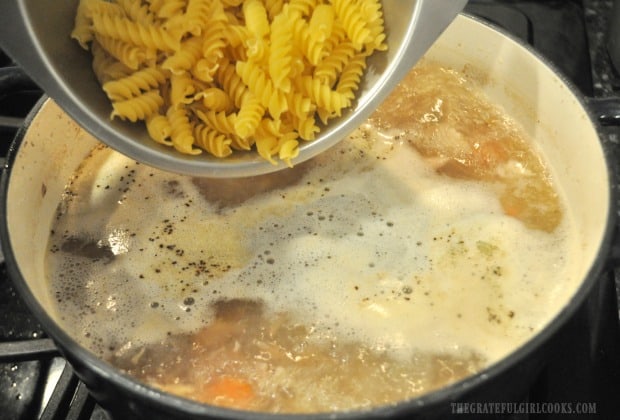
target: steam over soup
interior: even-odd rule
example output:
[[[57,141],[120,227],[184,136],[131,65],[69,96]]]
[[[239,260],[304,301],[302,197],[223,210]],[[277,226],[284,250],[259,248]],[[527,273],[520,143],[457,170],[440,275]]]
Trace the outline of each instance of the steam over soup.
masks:
[[[566,302],[578,280],[570,276],[574,237],[572,222],[543,159],[518,125],[485,98],[481,84],[463,74],[425,61],[417,66],[377,113],[352,136],[319,157],[285,171],[249,179],[194,179],[150,169],[102,146],[93,152],[67,185],[50,238],[47,268],[60,322],[80,343],[122,370],[155,387],[201,402],[250,410],[289,413],[360,409],[402,401],[447,385],[496,362],[537,333]]]

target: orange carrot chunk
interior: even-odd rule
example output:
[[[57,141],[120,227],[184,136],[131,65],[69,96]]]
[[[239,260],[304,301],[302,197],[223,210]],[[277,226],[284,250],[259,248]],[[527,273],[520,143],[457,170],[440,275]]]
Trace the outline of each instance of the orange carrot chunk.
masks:
[[[242,379],[225,376],[213,380],[206,384],[203,390],[201,401],[223,406],[238,408],[243,408],[247,406],[254,397],[254,391],[252,385],[248,382]]]

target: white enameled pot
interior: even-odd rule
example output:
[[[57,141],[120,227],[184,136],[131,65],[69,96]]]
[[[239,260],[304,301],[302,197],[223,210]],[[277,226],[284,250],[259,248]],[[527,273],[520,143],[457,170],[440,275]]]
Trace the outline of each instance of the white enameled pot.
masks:
[[[527,386],[549,355],[545,345],[584,302],[591,290],[596,287],[609,255],[614,227],[610,166],[599,138],[597,127],[584,99],[558,72],[524,45],[477,19],[461,15],[446,31],[427,54],[427,58],[473,74],[483,83],[485,93],[519,122],[546,156],[553,175],[566,197],[578,231],[579,247],[574,275],[579,281],[571,298],[546,328],[503,360],[460,382],[417,399],[367,412],[335,413],[333,418],[410,416],[439,417],[451,411],[451,401],[496,400],[500,391],[505,399]],[[115,406],[139,416],[155,418],[236,418],[241,415],[248,418],[275,418],[279,417],[257,413],[242,413],[186,401],[145,386],[125,376],[80,346],[59,326],[45,279],[44,261],[48,236],[59,198],[72,174],[98,142],[83,130],[50,100],[44,100],[32,114],[17,138],[2,177],[2,218],[0,222],[1,239],[8,269],[21,295],[95,397],[107,408]]]

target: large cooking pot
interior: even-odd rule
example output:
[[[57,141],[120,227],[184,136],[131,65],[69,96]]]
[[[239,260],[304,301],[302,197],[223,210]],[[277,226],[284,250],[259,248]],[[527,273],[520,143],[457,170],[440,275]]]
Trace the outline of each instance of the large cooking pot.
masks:
[[[332,418],[419,416],[425,418],[442,418],[454,411],[453,401],[517,402],[555,349],[548,344],[582,305],[592,290],[600,286],[601,275],[609,260],[614,222],[610,169],[597,132],[597,127],[580,95],[548,64],[523,45],[477,19],[461,15],[448,29],[428,53],[428,57],[458,69],[467,67],[478,69],[489,97],[508,111],[538,143],[545,155],[573,213],[578,231],[580,251],[576,256],[577,276],[582,280],[572,297],[543,330],[506,357],[486,369],[459,382],[418,398],[367,412],[333,413]],[[148,387],[126,376],[82,347],[61,327],[55,316],[43,264],[48,236],[59,198],[68,179],[98,142],[80,128],[50,100],[42,100],[16,138],[2,176],[2,197],[1,240],[8,270],[20,294],[95,398],[113,413],[117,410],[145,418],[273,418],[278,416],[255,413],[245,413],[191,402]]]

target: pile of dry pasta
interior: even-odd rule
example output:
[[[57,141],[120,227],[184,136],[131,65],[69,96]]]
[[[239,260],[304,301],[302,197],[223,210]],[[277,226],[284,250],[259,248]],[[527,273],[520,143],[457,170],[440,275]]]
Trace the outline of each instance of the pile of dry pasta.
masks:
[[[313,140],[320,127],[352,103],[369,55],[386,48],[381,0],[80,0],[71,37],[93,53],[93,69],[112,105],[111,116],[134,122],[143,120],[152,139],[186,154],[200,154],[203,150],[217,157],[227,157],[236,150],[255,150],[265,159],[275,164],[275,157],[289,164],[298,153],[300,140]]]

